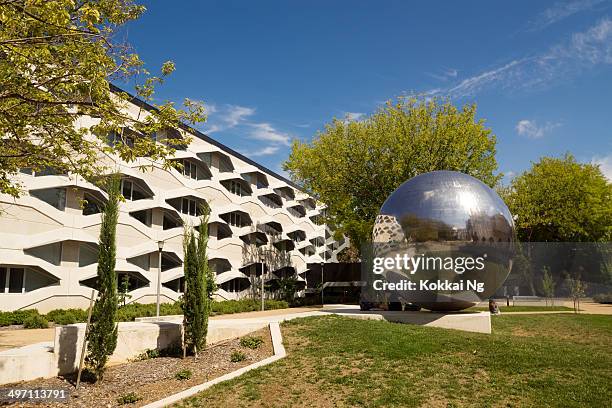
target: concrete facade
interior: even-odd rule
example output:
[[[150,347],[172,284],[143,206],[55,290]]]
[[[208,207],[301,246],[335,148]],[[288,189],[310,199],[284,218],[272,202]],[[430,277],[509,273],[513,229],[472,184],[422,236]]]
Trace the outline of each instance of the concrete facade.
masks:
[[[176,301],[183,291],[182,240],[184,225],[198,225],[197,206],[205,201],[210,205],[208,257],[210,266],[215,270],[219,291],[215,294],[219,300],[254,296],[263,270],[266,282],[295,274],[303,284],[308,263],[335,262],[337,254],[349,243],[333,241],[331,230],[319,222],[325,207],[290,181],[201,133],[186,126],[174,131],[193,139],[187,148],[175,151],[174,160],[182,165],[182,169],[164,169],[162,165],[142,157],[129,164],[116,157],[109,158],[109,169],[122,175],[122,194],[127,199],[121,204],[117,234],[117,272],[120,280],[129,279],[129,302],[155,303],[159,260],[158,241],[164,242],[161,260],[162,301]],[[0,194],[0,311],[35,308],[42,312],[58,308],[76,307],[85,308],[95,283],[97,244],[101,220],[100,209],[107,197],[104,191],[78,177],[44,172],[35,174],[25,168],[17,177],[25,192],[19,199]],[[274,249],[281,260],[261,262],[256,249],[264,246]],[[136,100],[125,109],[128,115],[142,115],[148,107],[144,102]],[[80,126],[88,127],[96,123],[95,119],[83,116]],[[158,134],[155,139],[163,142],[164,134]],[[140,166],[147,165],[147,171],[139,171]],[[274,297],[273,291],[266,296]]]

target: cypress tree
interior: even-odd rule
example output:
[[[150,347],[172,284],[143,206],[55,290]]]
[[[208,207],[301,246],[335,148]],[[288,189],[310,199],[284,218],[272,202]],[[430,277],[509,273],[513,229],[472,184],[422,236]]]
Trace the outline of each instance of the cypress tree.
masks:
[[[87,335],[88,347],[86,360],[87,366],[98,380],[102,379],[108,358],[115,350],[117,343],[117,331],[116,318],[118,302],[117,277],[115,270],[116,260],[116,230],[120,197],[120,178],[114,175],[108,182],[108,202],[103,209],[99,243],[97,276],[97,283],[99,287],[99,294],[92,311],[91,324]]]
[[[193,228],[189,228],[185,231],[184,240],[184,263],[185,291],[182,304],[184,318],[185,342],[184,346],[186,351],[197,356],[199,351],[205,349],[212,292],[215,290],[214,279],[208,265],[207,253],[208,231],[208,219],[210,211],[208,205],[202,205],[200,209],[201,215],[197,238]]]

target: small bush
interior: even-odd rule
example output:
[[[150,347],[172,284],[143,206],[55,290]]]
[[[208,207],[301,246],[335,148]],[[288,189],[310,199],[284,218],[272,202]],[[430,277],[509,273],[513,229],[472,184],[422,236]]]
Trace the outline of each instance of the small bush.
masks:
[[[246,359],[246,355],[243,352],[239,351],[235,351],[231,354],[230,359],[230,361],[233,362],[240,362],[245,360]]]
[[[48,321],[42,316],[37,314],[29,317],[23,322],[23,327],[26,329],[30,329],[47,328],[48,326]]]
[[[612,303],[612,293],[603,293],[593,296],[593,300],[596,302],[604,304],[608,304]]]
[[[72,324],[82,322],[86,322],[88,313],[87,310],[79,309],[55,309],[46,314],[47,320],[52,321],[57,325],[61,325]]]
[[[175,374],[175,378],[178,380],[182,381],[183,380],[187,380],[191,378],[192,377],[192,373],[190,370],[186,369],[179,371]]]
[[[244,337],[240,339],[240,344],[242,347],[246,347],[251,349],[255,349],[259,348],[264,341],[261,337],[247,336]]]
[[[161,354],[159,350],[155,349],[146,349],[144,352],[138,355],[134,358],[134,361],[142,361],[154,358],[157,358],[161,356]]]
[[[121,405],[136,403],[138,401],[142,400],[142,397],[139,396],[133,392],[120,396],[117,400],[117,402]]]
[[[37,309],[29,309],[27,310],[19,310],[11,312],[0,312],[0,326],[18,325],[22,325],[28,318],[35,315],[39,315]]]

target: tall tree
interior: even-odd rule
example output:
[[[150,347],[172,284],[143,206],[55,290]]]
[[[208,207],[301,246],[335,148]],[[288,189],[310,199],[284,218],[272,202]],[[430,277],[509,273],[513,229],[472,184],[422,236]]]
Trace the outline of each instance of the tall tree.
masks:
[[[184,317],[184,329],[185,333],[184,346],[185,351],[196,355],[205,348],[212,293],[215,289],[214,283],[208,283],[214,279],[208,266],[207,251],[209,206],[200,207],[201,214],[197,237],[193,227],[187,227],[184,236],[184,263],[185,291],[183,297],[182,306]]]
[[[466,105],[459,109],[446,100],[409,97],[389,102],[370,117],[362,121],[354,121],[334,119],[310,142],[294,141],[289,159],[284,163],[284,169],[288,171],[293,179],[317,195],[319,199],[328,205],[327,222],[349,236],[353,245],[359,246],[370,239],[373,223],[385,199],[403,182],[421,173],[437,170],[457,170],[474,176],[491,186],[495,185],[501,176],[494,173],[497,168],[495,153],[496,138],[484,124],[484,120],[476,118],[476,105]]]
[[[30,168],[35,171],[51,168],[61,173],[74,173],[89,179],[108,170],[101,157],[115,154],[127,161],[133,161],[138,157],[149,157],[153,160],[162,160],[167,167],[175,146],[189,142],[175,132],[165,132],[171,128],[177,128],[181,121],[195,123],[205,120],[203,105],[186,99],[182,108],[178,109],[171,102],[153,103],[155,86],[174,70],[174,64],[169,61],[163,64],[160,76],[153,76],[144,67],[143,62],[127,43],[117,42],[122,25],[139,18],[146,9],[132,0],[5,0],[0,3],[0,132],[2,139],[0,154],[0,192],[18,196],[22,191],[15,175],[21,168]],[[131,97],[124,92],[113,91],[110,81],[126,82],[131,79],[142,81],[136,87],[137,95],[157,108],[128,117],[124,109]],[[162,136],[163,132],[167,143],[156,143],[152,135]],[[107,143],[110,134],[125,143]],[[128,128],[132,132],[128,142],[126,133]]]
[[[543,157],[527,171],[512,180],[510,187],[502,194],[511,212],[516,218],[516,227],[519,240],[525,242],[596,242],[609,241],[612,236],[612,184],[608,182],[597,165],[578,163],[572,155],[568,154],[560,158]]]
[[[104,374],[106,364],[109,357],[115,350],[117,343],[117,330],[116,319],[118,303],[117,276],[115,271],[116,257],[116,230],[120,197],[120,177],[112,176],[108,182],[108,201],[103,209],[99,242],[97,275],[97,283],[99,291],[98,296],[92,311],[91,322],[87,336],[88,344],[86,362],[88,367],[97,378],[101,380]]]

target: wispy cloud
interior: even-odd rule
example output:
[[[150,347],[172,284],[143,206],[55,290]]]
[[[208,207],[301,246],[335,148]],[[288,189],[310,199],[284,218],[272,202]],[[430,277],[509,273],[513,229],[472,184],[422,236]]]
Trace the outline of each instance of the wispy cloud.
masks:
[[[562,125],[559,123],[554,123],[548,122],[543,125],[538,125],[535,120],[531,120],[523,119],[518,122],[516,126],[516,130],[519,135],[534,139],[542,138],[553,130]]]
[[[287,134],[279,131],[274,128],[271,124],[267,123],[253,123],[249,124],[252,129],[248,136],[254,139],[278,143],[289,146],[291,137]]]
[[[225,105],[219,106],[212,104],[209,107],[209,121],[207,122],[208,126],[205,130],[206,133],[212,133],[233,128],[241,124],[256,112],[255,108],[236,105]]]
[[[430,90],[424,93],[429,96],[442,95],[458,98],[469,96],[488,88],[495,87],[514,90],[521,89],[535,89],[576,75],[582,71],[600,65],[612,64],[612,20],[606,17],[584,32],[575,33],[567,41],[553,46],[541,53],[535,55],[513,60],[504,64],[467,78],[452,86]]]
[[[266,156],[275,154],[279,150],[279,146],[268,146],[261,149],[250,152],[245,153],[245,155],[252,157]]]
[[[612,181],[612,152],[606,156],[597,156],[592,159],[592,163],[598,165],[603,173],[611,183]]]
[[[362,112],[344,112],[344,116],[347,121],[358,121],[362,119],[366,116],[366,114]]]
[[[602,3],[607,0],[575,0],[573,1],[557,2],[552,7],[548,8],[538,15],[534,20],[529,23],[528,31],[534,31],[541,30],[549,26],[580,12],[590,10],[595,6]]]
[[[446,81],[451,80],[457,78],[458,74],[458,69],[448,68],[443,70],[440,72],[432,73],[428,73],[426,74],[438,80],[442,81]]]

